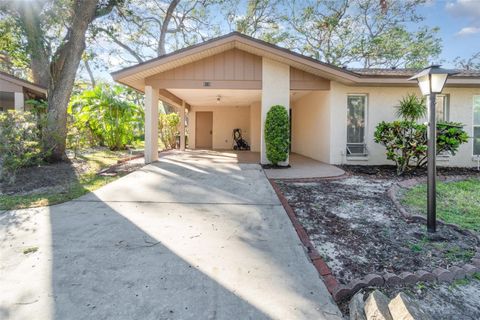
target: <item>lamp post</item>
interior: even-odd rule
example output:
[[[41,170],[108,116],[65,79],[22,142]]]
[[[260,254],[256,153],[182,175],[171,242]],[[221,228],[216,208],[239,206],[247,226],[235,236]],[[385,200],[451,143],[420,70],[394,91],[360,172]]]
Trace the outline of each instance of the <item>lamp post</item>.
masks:
[[[448,70],[440,68],[440,65],[433,65],[424,69],[420,72],[409,79],[410,80],[417,80],[419,86],[423,96],[430,96],[428,110],[428,127],[427,136],[428,140],[427,147],[427,173],[428,177],[427,188],[427,231],[431,233],[436,232],[436,106],[436,94],[441,93],[448,77],[449,76],[455,73]]]

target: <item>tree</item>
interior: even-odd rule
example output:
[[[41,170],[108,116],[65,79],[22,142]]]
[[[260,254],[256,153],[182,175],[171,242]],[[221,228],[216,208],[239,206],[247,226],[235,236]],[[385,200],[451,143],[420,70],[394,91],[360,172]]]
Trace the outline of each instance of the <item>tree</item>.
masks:
[[[454,60],[454,64],[455,64],[457,68],[468,70],[480,70],[480,51],[474,54],[469,58],[467,59],[459,57],[455,58]]]
[[[87,30],[93,20],[109,13],[122,0],[71,0],[40,0],[35,2],[15,1],[7,1],[0,6],[1,14],[14,19],[26,43],[33,80],[37,83],[48,88],[48,112],[43,137],[43,149],[50,154],[49,161],[56,161],[63,160],[65,156],[67,108],[74,83],[75,77],[85,46],[85,39]]]
[[[294,40],[289,45],[303,53],[325,62],[337,65],[343,65],[351,63],[361,63],[363,67],[420,67],[439,54],[441,50],[440,40],[437,36],[438,28],[421,27],[413,32],[408,30],[407,23],[420,23],[424,18],[416,13],[417,8],[426,1],[422,0],[388,1],[368,0],[350,0],[328,1],[304,0],[291,2],[288,12],[283,19],[289,27]]]
[[[230,29],[271,43],[277,43],[282,42],[288,37],[288,33],[282,30],[279,17],[280,0],[249,0],[246,5],[246,7],[238,6],[238,1],[224,1],[223,6],[226,11],[226,16]]]
[[[28,55],[24,41],[19,35],[22,32],[12,17],[4,17],[0,16],[0,70],[24,78],[29,78],[29,62]]]
[[[106,41],[115,45],[105,48],[108,56],[115,52],[115,57],[119,57],[127,63],[139,63],[165,54],[169,49],[174,50],[205,40],[211,36],[219,34],[218,29],[211,24],[211,18],[207,17],[208,7],[220,0],[189,0],[185,1],[173,0],[153,0],[149,1],[137,0],[130,0],[123,6],[118,8],[108,18],[108,23],[103,22],[93,25],[91,42]]]

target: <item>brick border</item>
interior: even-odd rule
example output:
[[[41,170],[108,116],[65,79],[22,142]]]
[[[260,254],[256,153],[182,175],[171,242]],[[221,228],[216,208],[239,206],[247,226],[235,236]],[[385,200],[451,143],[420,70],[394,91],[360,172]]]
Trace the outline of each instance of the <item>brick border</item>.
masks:
[[[296,216],[294,211],[281,191],[274,179],[268,179],[287,214],[300,240],[306,249],[308,256],[322,279],[331,295],[333,296],[335,291],[339,285],[338,281],[336,280],[327,264],[324,261],[315,248],[306,231],[300,223]],[[289,182],[295,181],[292,178]],[[306,181],[303,179],[297,179],[299,180]]]
[[[274,179],[268,179],[278,197],[307,252],[309,258],[335,301],[339,302],[343,300],[348,299],[361,289],[365,287],[373,286],[378,287],[414,284],[418,282],[431,282],[435,281],[451,283],[455,280],[471,277],[476,273],[480,273],[480,245],[475,248],[476,252],[474,257],[471,262],[461,266],[453,266],[447,269],[441,268],[437,268],[431,272],[424,270],[419,270],[414,273],[410,272],[403,272],[399,274],[389,273],[379,274],[371,273],[362,278],[358,278],[345,285],[340,283],[335,277],[326,263],[316,250],[307,233],[299,221],[294,211],[281,191]],[[314,182],[327,179],[330,180],[349,177],[349,173],[342,176],[327,178],[295,179],[275,179],[278,180],[292,182]],[[392,193],[392,187],[388,193],[390,198]],[[402,207],[404,211],[402,215],[405,219],[404,212],[409,213]],[[396,202],[399,199],[392,200],[398,208]],[[459,226],[451,225],[459,230]],[[408,219],[414,217],[409,214]]]

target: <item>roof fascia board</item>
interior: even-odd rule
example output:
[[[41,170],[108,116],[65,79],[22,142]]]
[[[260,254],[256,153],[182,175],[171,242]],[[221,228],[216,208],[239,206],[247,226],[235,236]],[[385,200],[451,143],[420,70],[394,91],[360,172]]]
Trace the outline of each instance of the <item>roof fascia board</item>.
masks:
[[[22,79],[18,79],[17,77],[12,76],[2,73],[0,73],[0,77],[4,80],[18,85],[29,89],[46,95],[47,93],[47,89],[34,84],[29,82]]]

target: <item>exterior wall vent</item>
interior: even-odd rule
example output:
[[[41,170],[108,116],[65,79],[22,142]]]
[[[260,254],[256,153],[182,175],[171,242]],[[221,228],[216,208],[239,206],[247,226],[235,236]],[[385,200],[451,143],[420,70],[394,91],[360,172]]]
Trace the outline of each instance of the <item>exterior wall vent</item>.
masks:
[[[211,82],[207,81],[205,82],[203,82],[203,86],[206,87],[210,87],[211,86]]]

